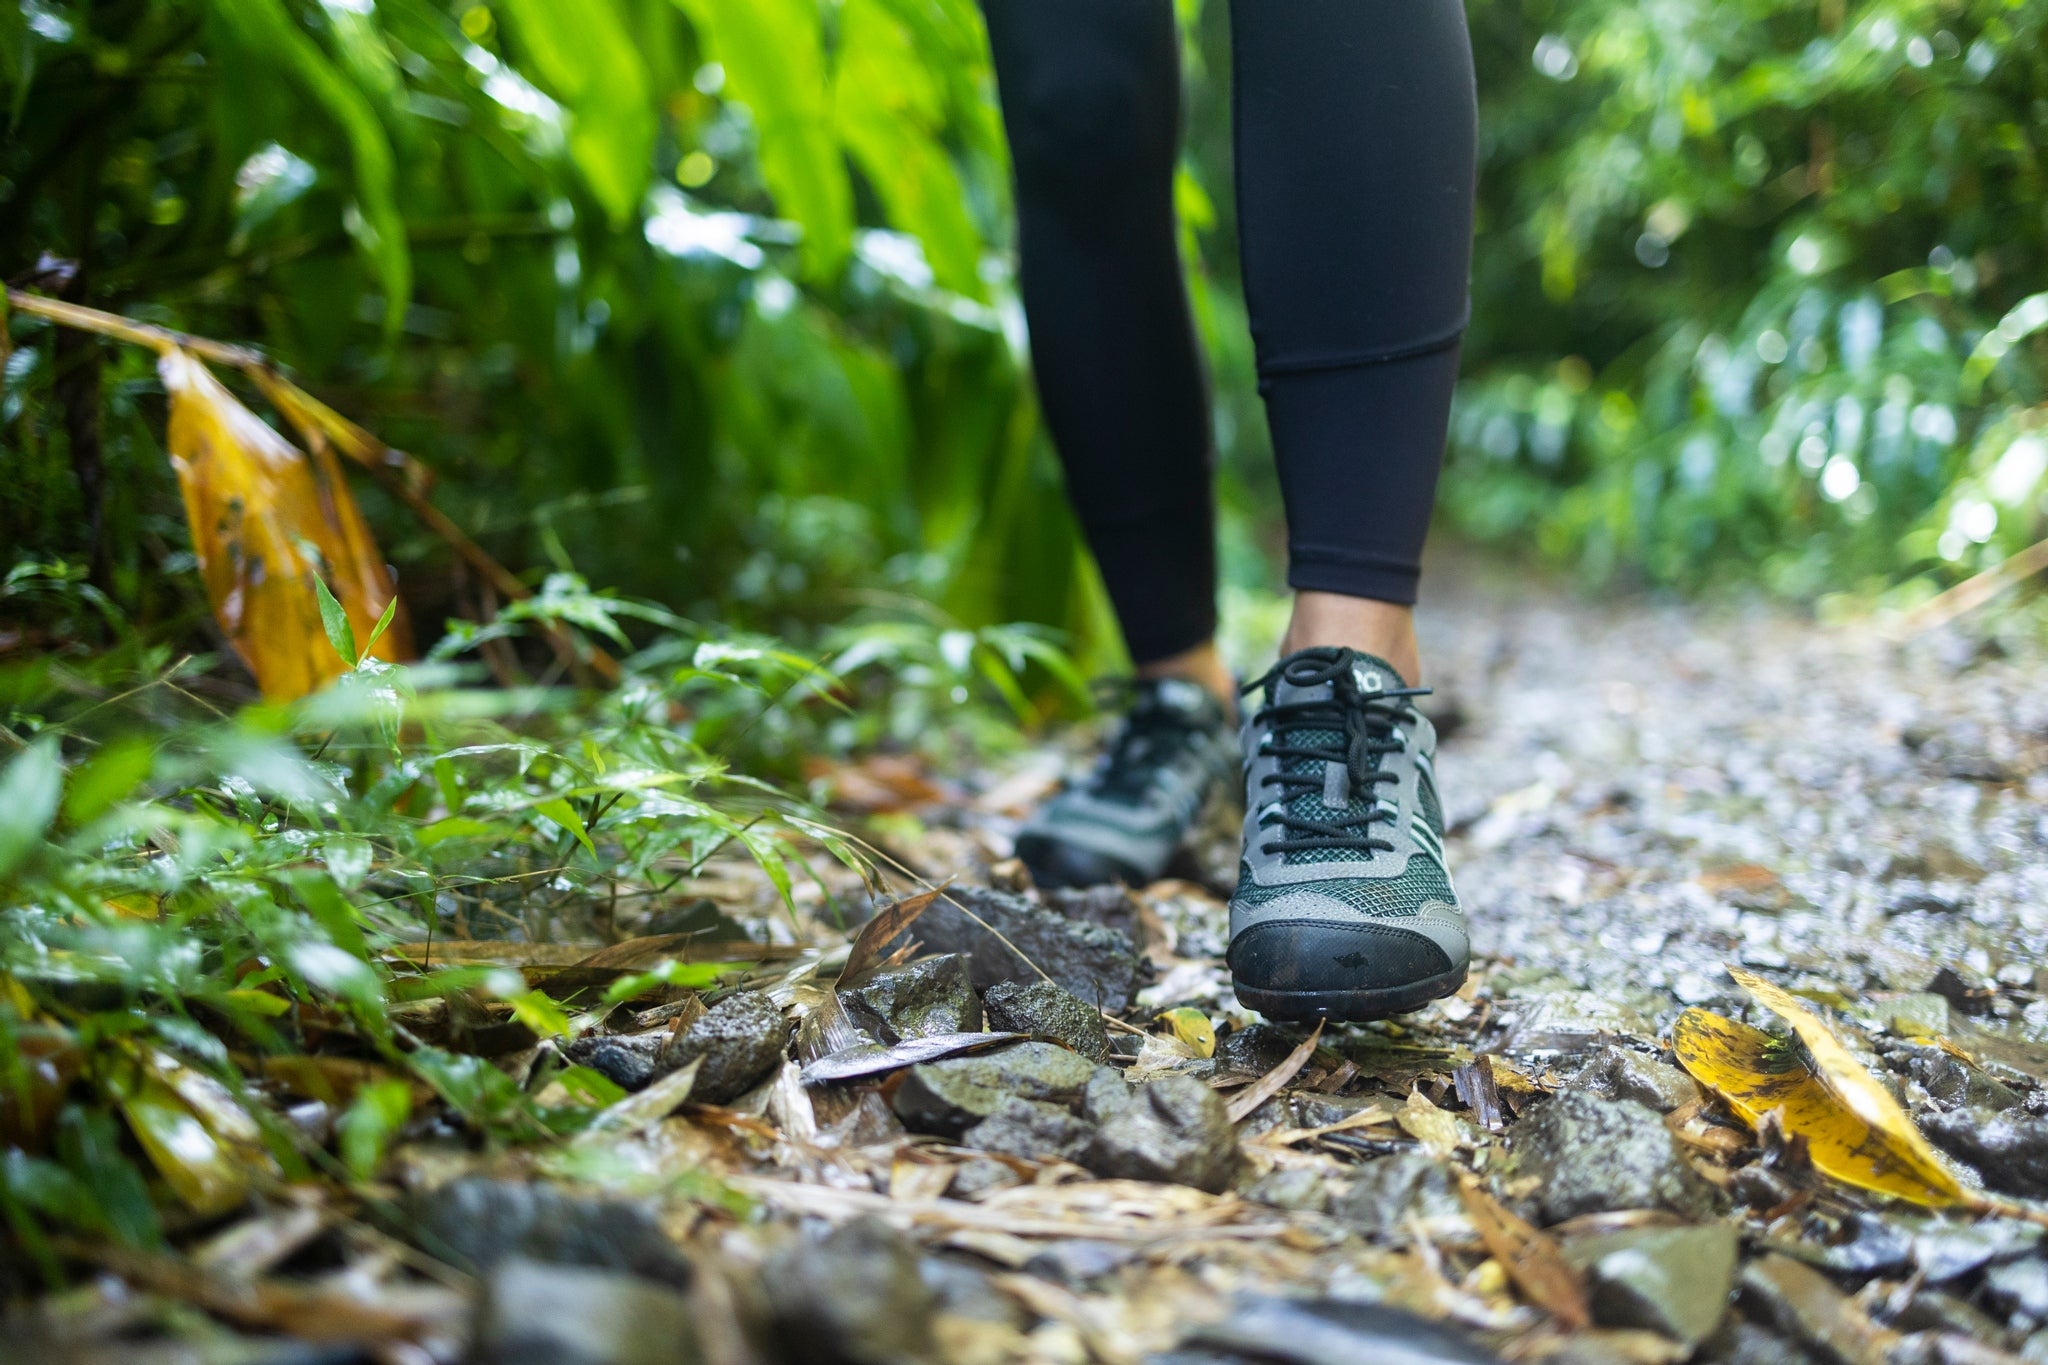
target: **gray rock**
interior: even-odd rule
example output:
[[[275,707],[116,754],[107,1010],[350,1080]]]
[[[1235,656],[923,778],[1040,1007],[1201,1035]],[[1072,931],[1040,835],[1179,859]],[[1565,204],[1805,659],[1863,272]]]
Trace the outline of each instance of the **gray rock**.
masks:
[[[911,1131],[956,1138],[995,1112],[1007,1099],[1014,1098],[1071,1105],[1077,1103],[1097,1068],[1086,1059],[1053,1043],[1026,1042],[994,1051],[951,1058],[911,1067],[891,1102],[897,1115]]]
[[[784,1060],[790,1029],[781,1011],[765,993],[749,991],[728,997],[697,1020],[661,1052],[660,1063],[665,1072],[702,1058],[690,1098],[707,1103],[723,1104],[739,1097],[766,1079]]]
[[[839,992],[841,1003],[852,1022],[884,1045],[931,1035],[982,1031],[982,1008],[970,982],[965,959],[957,954],[945,954],[874,974],[857,987]]]
[[[2048,1119],[2017,1112],[1993,1116],[1980,1111],[1959,1110],[1926,1115],[1921,1126],[1932,1142],[1975,1167],[1993,1189],[2027,1198],[2048,1198]]]
[[[1099,1126],[1082,1158],[1082,1164],[1104,1177],[1184,1184],[1216,1194],[1227,1188],[1237,1164],[1237,1139],[1223,1099],[1206,1084],[1186,1076],[1166,1075],[1132,1088],[1115,1073],[1104,1070],[1087,1086],[1084,1113]]]
[[[1992,1111],[2011,1109],[2021,1102],[2021,1096],[2010,1087],[1936,1046],[1909,1042],[1894,1044],[1885,1051],[1886,1060],[1927,1091],[1930,1097],[1945,1108],[1966,1107]]]
[[[859,1218],[838,1227],[816,1241],[803,1241],[772,1254],[764,1264],[760,1282],[768,1298],[772,1333],[782,1359],[831,1365],[894,1365],[935,1360],[938,1353],[931,1326],[940,1300],[922,1273],[919,1258],[913,1246],[878,1219]]]
[[[1912,1258],[1925,1282],[1939,1284],[1954,1280],[1990,1265],[1998,1265],[2023,1258],[2039,1247],[2043,1233],[2039,1227],[2000,1218],[1961,1223],[1932,1217],[1911,1236]]]
[[[1693,1358],[1702,1365],[1813,1365],[1813,1357],[1802,1348],[1779,1334],[1757,1324],[1736,1320],[1728,1324],[1720,1334]]]
[[[1365,1097],[1350,1097],[1301,1092],[1288,1097],[1288,1121],[1293,1127],[1308,1128],[1329,1126],[1345,1121],[1370,1108],[1384,1107],[1382,1101]]]
[[[478,1303],[469,1365],[691,1365],[700,1359],[688,1301],[675,1291],[620,1273],[545,1264],[509,1257],[487,1279]]]
[[[660,1229],[647,1202],[576,1197],[549,1185],[466,1176],[409,1201],[417,1243],[432,1255],[474,1272],[485,1272],[512,1256],[545,1263],[622,1271],[678,1285],[689,1282],[689,1266]]]
[[[1567,1092],[1547,1100],[1518,1126],[1513,1140],[1516,1175],[1538,1178],[1536,1197],[1544,1221],[1553,1223],[1585,1214],[1635,1208],[1665,1208],[1691,1219],[1702,1219],[1714,1212],[1718,1192],[1686,1162],[1675,1140],[1655,1110],[1634,1101],[1602,1099],[1587,1093]]]
[[[1047,906],[1067,920],[1097,925],[1123,935],[1135,945],[1143,942],[1143,932],[1138,903],[1128,888],[1116,883],[1086,888],[1059,888],[1042,891],[1041,896]]]
[[[1263,1076],[1285,1061],[1301,1040],[1273,1025],[1254,1024],[1230,1031],[1218,1039],[1214,1056],[1219,1072],[1256,1077]]]
[[[1497,1365],[1497,1357],[1453,1329],[1385,1305],[1328,1299],[1314,1300],[1246,1295],[1223,1322],[1195,1327],[1180,1347],[1188,1360],[1284,1362],[1296,1365]]]
[[[1645,1013],[1603,992],[1588,990],[1559,990],[1516,1003],[1513,1027],[1501,1050],[1512,1055],[1539,1058],[1580,1053],[1613,1039],[1656,1036],[1658,1029]]]
[[[1819,1271],[1783,1255],[1771,1254],[1749,1263],[1741,1271],[1739,1282],[1744,1307],[1784,1334],[1806,1345],[1819,1359],[1845,1365],[1869,1365],[1884,1360],[1893,1335],[1872,1323],[1868,1316]]]
[[[2022,1316],[2033,1326],[2048,1323],[2048,1260],[2035,1257],[1992,1267],[1984,1276],[1983,1293],[1987,1302],[2005,1313]]]
[[[1274,1169],[1242,1190],[1244,1197],[1251,1201],[1293,1211],[1320,1213],[1328,1209],[1332,1200],[1328,1178],[1320,1171],[1299,1167]]]
[[[970,1158],[960,1163],[947,1193],[957,1199],[970,1200],[991,1191],[1022,1184],[1023,1177],[1007,1163],[990,1158]]]
[[[1733,1226],[1717,1223],[1690,1227],[1640,1228],[1566,1241],[1564,1255],[1588,1275],[1593,1316],[1602,1326],[1651,1330],[1692,1349],[1715,1332],[1727,1310],[1737,1262],[1738,1236]]]
[[[914,936],[929,950],[966,955],[973,984],[983,991],[1001,981],[1031,981],[1040,979],[1032,964],[1083,1001],[1115,1013],[1126,1009],[1148,972],[1128,934],[1099,924],[1066,918],[1057,910],[1016,895],[984,888],[955,886],[948,894],[959,906],[942,899],[925,911],[897,943]],[[987,927],[966,915],[960,907],[985,921]]]
[[[1081,1239],[1066,1239],[1053,1242],[1025,1263],[1024,1271],[1037,1277],[1079,1288],[1094,1283],[1136,1259],[1142,1254],[1138,1248],[1126,1243]]]
[[[1073,994],[1050,982],[1040,980],[1027,983],[1004,981],[990,987],[983,998],[990,1030],[1025,1033],[1060,1044],[1097,1063],[1109,1054],[1108,1034],[1100,1012]]]
[[[1404,1240],[1408,1236],[1407,1222],[1411,1215],[1430,1225],[1446,1223],[1470,1227],[1465,1207],[1444,1165],[1419,1152],[1410,1151],[1379,1158],[1364,1165],[1349,1190],[1332,1200],[1331,1214],[1367,1234],[1388,1241]]]
[[[570,1062],[597,1071],[627,1091],[637,1091],[645,1088],[665,1072],[658,1055],[668,1039],[658,1032],[638,1035],[586,1036],[573,1040],[562,1049],[564,1058]]]
[[[990,1115],[966,1131],[961,1140],[966,1147],[1032,1159],[1078,1161],[1095,1135],[1095,1129],[1058,1105],[1012,1097],[1005,1099]]]
[[[1574,1079],[1574,1084],[1607,1098],[1635,1101],[1666,1114],[1699,1097],[1698,1086],[1682,1070],[1625,1047],[1607,1044],[1593,1053]]]
[[[1031,1325],[1031,1318],[1015,1298],[998,1289],[989,1275],[966,1260],[946,1255],[925,1255],[919,1262],[920,1275],[935,1297],[938,1311],[954,1317],[1001,1324],[1021,1333]]]

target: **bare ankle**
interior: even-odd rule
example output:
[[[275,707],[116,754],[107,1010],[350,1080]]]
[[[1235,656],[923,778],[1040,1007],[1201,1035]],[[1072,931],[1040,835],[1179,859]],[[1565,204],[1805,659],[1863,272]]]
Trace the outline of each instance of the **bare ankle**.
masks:
[[[1419,683],[1421,667],[1412,606],[1318,591],[1301,591],[1296,595],[1289,626],[1281,645],[1282,656],[1314,646],[1347,647],[1374,655],[1394,667],[1411,686]]]
[[[1179,678],[1197,683],[1219,699],[1227,716],[1236,717],[1237,688],[1235,680],[1224,663],[1215,643],[1211,640],[1175,655],[1138,666],[1134,671],[1140,679]]]

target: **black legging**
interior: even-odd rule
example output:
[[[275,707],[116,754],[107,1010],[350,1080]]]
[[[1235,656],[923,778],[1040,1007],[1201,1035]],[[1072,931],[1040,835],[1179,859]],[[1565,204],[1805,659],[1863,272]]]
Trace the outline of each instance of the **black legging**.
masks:
[[[1411,603],[1444,443],[1466,298],[1474,187],[1475,90],[1461,0],[1232,0],[1237,199],[1246,295],[1288,522],[1291,586]],[[1172,0],[983,0],[1016,172],[1024,296],[1038,389],[1077,512],[1137,663],[1161,659],[1209,639],[1215,624],[1208,395],[1180,272],[1171,197],[1181,101]]]

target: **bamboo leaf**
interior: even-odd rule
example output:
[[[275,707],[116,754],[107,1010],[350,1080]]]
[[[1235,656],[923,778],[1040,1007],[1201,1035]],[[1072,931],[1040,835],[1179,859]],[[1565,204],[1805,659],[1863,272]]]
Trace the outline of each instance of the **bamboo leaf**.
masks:
[[[1843,1182],[1933,1208],[1971,1202],[1957,1180],[1903,1110],[1847,1050],[1819,1017],[1788,993],[1749,972],[1731,968],[1733,979],[1794,1028],[1807,1054],[1788,1056],[1768,1033],[1698,1008],[1687,1010],[1673,1027],[1673,1049],[1684,1068],[1753,1125],[1774,1111],[1787,1132],[1805,1137],[1814,1168]]]
[[[317,593],[323,628],[337,655],[350,667],[354,666],[357,656],[354,634],[344,609],[323,580],[316,576],[313,581]]]
[[[1167,1025],[1172,1034],[1197,1057],[1208,1058],[1214,1056],[1216,1037],[1211,1022],[1204,1012],[1193,1007],[1183,1006],[1163,1012],[1158,1018]]]

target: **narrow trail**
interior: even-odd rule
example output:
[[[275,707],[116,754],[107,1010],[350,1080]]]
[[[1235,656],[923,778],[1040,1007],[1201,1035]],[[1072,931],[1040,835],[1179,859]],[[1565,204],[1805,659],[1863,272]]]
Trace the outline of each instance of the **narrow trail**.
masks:
[[[883,765],[846,786],[917,814],[875,837],[948,891],[891,913],[848,885],[789,919],[749,863],[720,862],[693,884],[760,959],[740,991],[615,1012],[562,1052],[631,1093],[566,1145],[492,1153],[427,1133],[404,1146],[379,1200],[279,1205],[234,1230],[205,1272],[113,1265],[144,1291],[202,1306],[249,1331],[368,1344],[366,1359],[609,1362],[1297,1362],[1551,1360],[1566,1362],[1991,1362],[2048,1359],[2048,1265],[2034,1224],[1927,1211],[1865,1193],[1825,1173],[1825,1134],[1772,1118],[1758,1132],[1694,1083],[1670,1050],[1674,1022],[1690,1007],[1783,1030],[1727,970],[1753,970],[1824,1011],[1845,1058],[1915,1118],[1964,1181],[2019,1200],[2048,1197],[2048,704],[2036,660],[1960,632],[1896,646],[1863,625],[1827,629],[1773,610],[1586,601],[1477,570],[1449,575],[1426,616],[1454,874],[1475,921],[1479,960],[1464,992],[1401,1021],[1308,1032],[1256,1023],[1228,996],[1222,896],[1195,881],[1037,897],[1004,858],[1016,815],[1050,771],[1042,753],[960,796]],[[527,1084],[553,1084],[545,1044],[497,1062]],[[325,1228],[339,1259],[316,1274],[292,1262]],[[849,907],[885,913],[854,936],[834,924]],[[1804,1075],[1802,1053],[1782,1047],[1766,1069]],[[224,1261],[248,1272],[232,1292],[208,1276]],[[80,1360],[140,1361],[110,1345]],[[1229,867],[1221,833],[1203,865]]]

